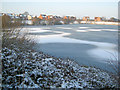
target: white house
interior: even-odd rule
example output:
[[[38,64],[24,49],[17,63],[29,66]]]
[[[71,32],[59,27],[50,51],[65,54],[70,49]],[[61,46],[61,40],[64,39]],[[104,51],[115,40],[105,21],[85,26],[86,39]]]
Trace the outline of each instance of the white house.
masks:
[[[33,19],[32,18],[32,15],[28,15],[27,18],[29,20]]]
[[[78,21],[74,21],[73,24],[79,24],[79,22]]]

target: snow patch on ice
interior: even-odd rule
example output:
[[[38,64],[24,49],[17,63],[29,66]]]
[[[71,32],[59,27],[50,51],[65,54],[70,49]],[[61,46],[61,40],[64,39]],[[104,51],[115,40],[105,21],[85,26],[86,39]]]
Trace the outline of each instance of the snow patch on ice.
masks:
[[[101,31],[101,29],[88,29],[88,31]]]
[[[104,31],[119,31],[116,29],[101,29]]]
[[[63,27],[57,27],[55,28],[66,29],[71,29],[73,28]]]
[[[89,27],[78,27],[81,29],[87,29],[91,27]]]
[[[75,30],[78,32],[88,32],[88,30]]]

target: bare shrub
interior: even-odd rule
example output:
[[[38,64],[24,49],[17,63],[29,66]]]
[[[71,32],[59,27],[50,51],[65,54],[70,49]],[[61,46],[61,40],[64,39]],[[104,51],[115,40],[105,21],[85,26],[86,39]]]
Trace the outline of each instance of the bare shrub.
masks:
[[[113,58],[112,58],[108,60],[108,64],[109,64],[111,68],[112,66],[112,68],[115,72],[114,78],[118,81],[118,86],[120,89],[120,70],[119,69],[120,65],[120,61],[118,60],[119,58],[113,54],[111,52],[111,54],[114,58],[114,61],[113,59]]]

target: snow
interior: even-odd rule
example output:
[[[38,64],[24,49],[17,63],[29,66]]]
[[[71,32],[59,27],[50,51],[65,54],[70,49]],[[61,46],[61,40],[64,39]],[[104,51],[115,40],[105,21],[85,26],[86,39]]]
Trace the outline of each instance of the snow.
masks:
[[[89,27],[78,27],[81,29],[87,29],[91,27]]]
[[[101,29],[88,29],[88,31],[101,31]]]
[[[40,44],[45,43],[74,43],[87,44],[96,46],[96,48],[88,51],[88,54],[92,56],[92,57],[97,56],[100,58],[105,59],[109,59],[111,56],[114,60],[114,57],[110,54],[113,53],[111,54],[116,54],[116,56],[118,56],[117,51],[118,50],[113,49],[117,47],[117,45],[111,43],[99,42],[92,41],[82,40],[76,39],[65,37],[63,36],[68,36],[72,34],[70,33],[68,33],[60,31],[53,31],[49,30],[52,29],[48,27],[44,28],[45,27],[41,28],[28,28],[29,32],[32,33],[38,33],[38,32],[42,33],[45,32],[43,33],[48,32],[58,33],[60,34],[46,35],[34,35],[34,38],[33,35],[28,35],[29,38],[37,42],[38,43],[42,43]],[[101,31],[118,31],[114,29],[88,29],[91,27],[79,27],[81,30],[75,30],[78,32],[82,32],[86,33],[86,32]],[[66,29],[71,29],[73,28],[63,27],[57,27],[55,28]],[[86,30],[82,30],[83,29],[87,29]],[[97,52],[99,53],[96,53]]]
[[[92,41],[82,40],[76,39],[65,37],[63,36],[67,36],[71,35],[71,33],[67,33],[59,31],[58,32],[62,34],[45,35],[39,35],[34,37],[29,35],[28,37],[33,39],[34,41],[35,39],[35,42],[43,44],[41,43],[45,44],[43,43],[74,43],[87,44],[91,45],[96,46],[96,48],[88,51],[88,54],[92,56],[92,57],[97,56],[100,58],[105,59],[109,59],[111,56],[114,60],[114,57],[110,54],[112,53],[117,55],[115,56],[118,56],[117,51],[118,50],[113,49],[117,47],[117,45],[111,43],[99,42]],[[86,32],[91,30],[92,31],[101,31],[100,29],[96,30],[97,29],[93,30],[89,29],[87,30],[79,30],[79,32]],[[96,53],[97,52],[99,53]]]
[[[21,30],[26,31],[28,31],[28,33],[39,33],[48,32],[52,32],[48,29],[50,28],[24,28]]]
[[[98,21],[97,22],[93,21],[82,21],[79,23],[86,24],[92,24],[105,25],[119,25],[119,23],[117,22],[110,22]]]
[[[50,30],[41,30],[43,29],[35,30],[33,28],[33,31],[29,31],[29,33],[39,33],[46,32],[50,32]]]
[[[80,27],[80,30],[75,30],[78,32],[92,32],[105,31],[119,31],[115,29],[89,29],[89,28],[85,30],[81,30],[85,28],[84,26],[84,28]],[[86,28],[87,28],[87,27],[86,26]]]
[[[102,29],[100,30],[107,31],[119,31],[116,29]]]
[[[88,30],[75,30],[78,32],[88,32]]]
[[[73,28],[63,27],[58,27],[56,28],[65,29],[71,29]]]
[[[19,76],[24,77],[24,74],[20,74],[15,76],[18,76],[21,77]]]

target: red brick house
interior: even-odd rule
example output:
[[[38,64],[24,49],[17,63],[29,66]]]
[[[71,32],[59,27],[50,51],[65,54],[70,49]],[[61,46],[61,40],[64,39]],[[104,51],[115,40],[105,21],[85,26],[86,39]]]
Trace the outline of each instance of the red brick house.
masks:
[[[87,17],[83,17],[83,21],[89,21],[90,19],[90,17],[86,16]]]
[[[102,18],[100,17],[96,17],[95,16],[94,21],[102,21]]]

